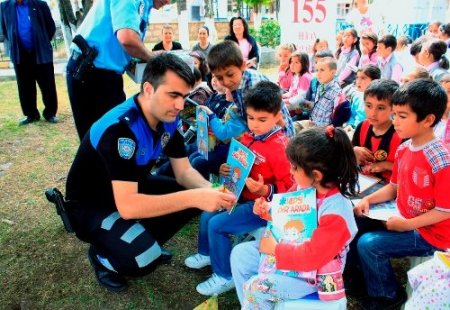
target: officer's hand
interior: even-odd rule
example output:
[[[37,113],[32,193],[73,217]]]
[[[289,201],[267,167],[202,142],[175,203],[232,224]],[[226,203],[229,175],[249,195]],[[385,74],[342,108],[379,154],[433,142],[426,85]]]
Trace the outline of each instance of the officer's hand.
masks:
[[[228,192],[219,191],[215,189],[209,188],[204,188],[202,189],[197,189],[193,191],[195,191],[194,202],[194,206],[202,210],[210,212],[214,212],[223,209],[230,209],[235,205],[237,200],[235,195],[227,191]]]

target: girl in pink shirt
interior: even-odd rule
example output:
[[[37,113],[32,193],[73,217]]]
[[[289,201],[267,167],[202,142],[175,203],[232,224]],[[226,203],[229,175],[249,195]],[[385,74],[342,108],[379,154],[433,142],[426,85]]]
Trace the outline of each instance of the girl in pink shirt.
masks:
[[[291,43],[281,44],[278,48],[277,56],[279,63],[277,84],[279,85],[281,89],[287,91],[292,84],[293,76],[292,72],[290,70],[289,60],[293,52],[295,52],[296,48],[295,44]]]
[[[378,38],[376,34],[372,32],[367,32],[361,36],[361,43],[362,51],[361,49],[362,55],[359,63],[359,67],[362,67],[369,64],[377,65],[377,62],[378,56],[376,52],[378,40]]]
[[[309,72],[309,57],[307,53],[301,52],[296,52],[291,55],[289,60],[290,70],[293,75],[293,79],[288,92],[282,96],[283,100],[287,106],[289,111],[291,111],[291,115],[298,114],[295,112],[300,112],[300,104],[305,98],[306,93],[309,88],[311,81],[313,77]]]

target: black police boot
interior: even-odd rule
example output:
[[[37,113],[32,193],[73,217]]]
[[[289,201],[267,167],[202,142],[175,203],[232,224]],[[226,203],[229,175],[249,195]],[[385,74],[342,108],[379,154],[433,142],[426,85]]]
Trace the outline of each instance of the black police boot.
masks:
[[[111,271],[102,265],[98,260],[94,247],[91,245],[88,251],[88,258],[94,270],[95,275],[99,284],[107,289],[108,291],[116,293],[123,291],[127,288],[127,283],[124,277],[115,272]]]

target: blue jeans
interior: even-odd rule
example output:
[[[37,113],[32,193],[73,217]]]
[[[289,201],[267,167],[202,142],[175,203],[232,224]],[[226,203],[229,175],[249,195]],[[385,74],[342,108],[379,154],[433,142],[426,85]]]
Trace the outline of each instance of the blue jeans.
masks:
[[[383,231],[379,231],[367,232],[360,237],[357,243],[357,249],[359,256],[361,266],[364,276],[368,294],[373,297],[386,297],[395,298],[399,286],[390,262],[390,258],[399,258],[409,256],[431,256],[437,249],[431,245],[421,237],[417,230],[405,232]]]
[[[202,212],[200,219],[200,226],[198,240],[198,252],[203,255],[209,255],[211,259],[211,264],[213,272],[224,278],[231,279],[230,257],[232,246],[230,235],[235,234],[243,234],[248,233],[260,227],[264,226],[268,223],[253,213],[253,208],[254,200],[237,204],[230,215],[228,211],[220,212]]]

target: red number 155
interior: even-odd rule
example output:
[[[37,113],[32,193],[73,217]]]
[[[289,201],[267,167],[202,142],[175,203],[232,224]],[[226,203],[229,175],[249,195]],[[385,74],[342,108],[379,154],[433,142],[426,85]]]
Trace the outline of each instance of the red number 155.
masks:
[[[294,15],[293,22],[298,24],[299,20],[299,12],[303,15],[302,23],[309,23],[313,21],[320,23],[324,21],[326,17],[326,9],[323,3],[327,0],[293,0],[294,4]],[[303,5],[301,9],[298,8],[303,1]],[[315,6],[313,5],[315,1]]]

